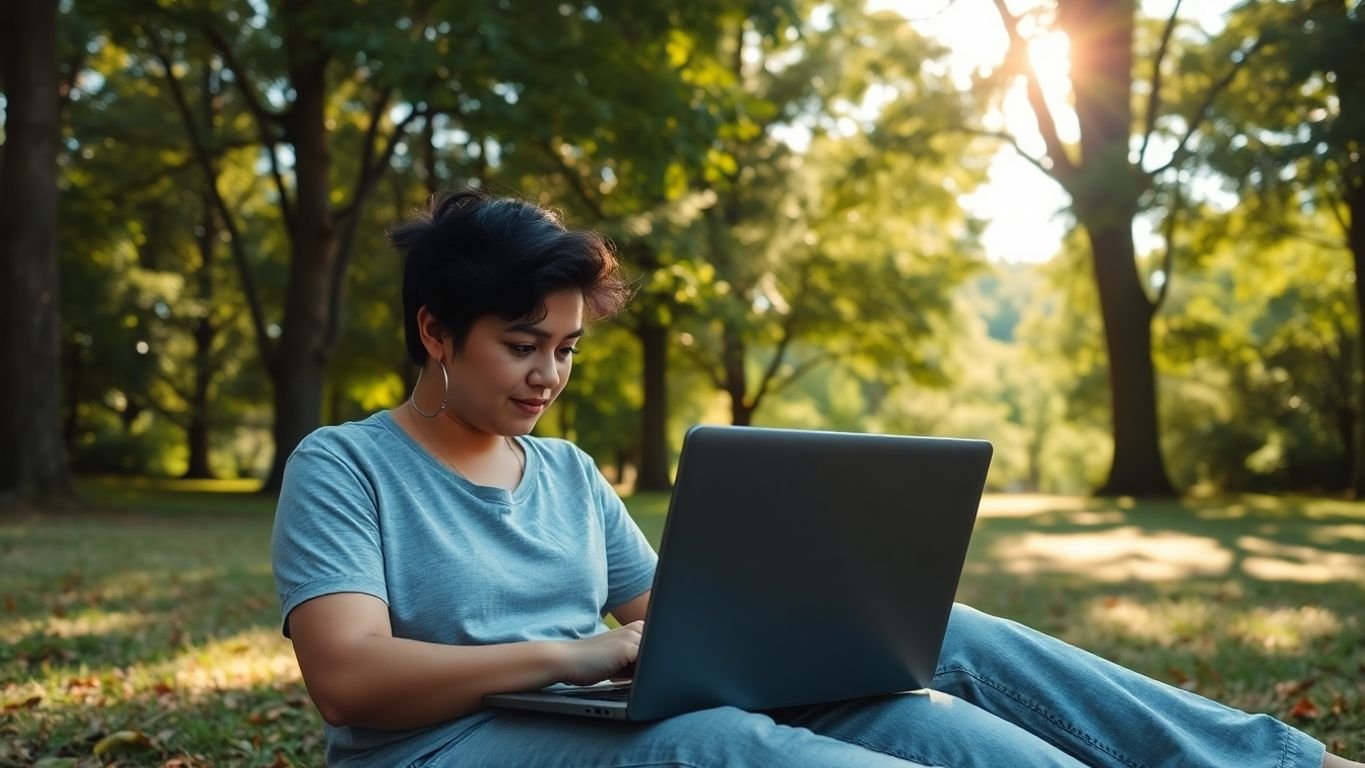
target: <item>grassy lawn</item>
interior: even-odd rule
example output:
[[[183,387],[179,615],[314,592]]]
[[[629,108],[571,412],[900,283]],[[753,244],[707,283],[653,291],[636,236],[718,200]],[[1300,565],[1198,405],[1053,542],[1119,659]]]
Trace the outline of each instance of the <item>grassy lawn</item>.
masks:
[[[281,636],[267,553],[272,503],[233,484],[87,481],[84,492],[104,511],[47,518],[0,519],[0,765],[255,766],[321,765],[321,722],[309,703],[287,642]],[[1226,501],[1128,505],[1072,498],[990,497],[985,502],[961,587],[963,601],[1030,624],[1156,677],[1247,709],[1275,714],[1358,759],[1365,750],[1365,503],[1250,497]],[[657,543],[668,501],[663,496],[639,496],[629,506],[648,536]]]

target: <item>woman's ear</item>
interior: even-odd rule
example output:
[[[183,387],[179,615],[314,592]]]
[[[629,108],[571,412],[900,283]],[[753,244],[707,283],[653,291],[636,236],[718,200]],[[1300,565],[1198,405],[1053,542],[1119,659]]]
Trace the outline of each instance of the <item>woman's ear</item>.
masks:
[[[447,356],[446,342],[448,335],[440,322],[424,304],[417,312],[417,327],[421,341],[429,357],[438,360],[444,360]]]

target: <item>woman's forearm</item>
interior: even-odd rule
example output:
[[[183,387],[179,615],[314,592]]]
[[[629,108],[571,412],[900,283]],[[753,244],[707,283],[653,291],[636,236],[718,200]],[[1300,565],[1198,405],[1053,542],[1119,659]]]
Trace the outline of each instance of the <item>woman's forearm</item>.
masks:
[[[325,720],[334,725],[396,730],[422,727],[453,719],[479,709],[484,694],[541,688],[564,678],[566,651],[563,643],[547,641],[480,646],[452,646],[384,636],[360,637],[330,651],[327,658],[315,659],[303,669],[310,693]]]

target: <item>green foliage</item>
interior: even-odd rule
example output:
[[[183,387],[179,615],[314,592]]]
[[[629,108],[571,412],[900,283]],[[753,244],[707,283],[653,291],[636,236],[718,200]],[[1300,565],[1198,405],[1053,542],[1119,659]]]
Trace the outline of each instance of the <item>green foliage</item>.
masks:
[[[1360,364],[1360,308],[1352,294],[1364,251],[1348,244],[1350,221],[1365,212],[1359,190],[1365,189],[1365,169],[1357,150],[1365,134],[1365,81],[1358,76],[1364,18],[1349,2],[1245,3],[1231,12],[1222,40],[1189,54],[1192,67],[1224,54],[1238,39],[1260,40],[1251,65],[1212,106],[1212,118],[1198,146],[1198,156],[1237,199],[1215,196],[1198,211],[1188,258],[1206,268],[1168,323],[1176,369],[1205,382],[1199,398],[1214,407],[1201,408],[1172,435],[1186,453],[1202,457],[1189,467],[1201,480],[1226,487],[1349,488],[1352,484],[1353,429],[1357,429],[1364,381]]]
[[[570,224],[596,227],[614,240],[638,295],[622,319],[593,330],[573,385],[541,430],[573,437],[627,479],[641,452],[642,329],[662,327],[669,349],[669,441],[694,421],[751,418],[765,424],[983,435],[997,444],[993,487],[1075,490],[1101,480],[1110,405],[1098,302],[1083,232],[1072,231],[1057,258],[1042,268],[983,265],[974,222],[957,204],[985,175],[987,148],[959,131],[1018,70],[1007,65],[964,94],[943,73],[942,50],[893,13],[867,14],[859,3],[530,4],[368,3],[292,18],[280,7],[230,0],[140,4],[86,0],[63,7],[62,297],[65,432],[73,461],[86,471],[176,474],[186,469],[191,416],[207,419],[212,472],[225,477],[262,473],[270,458],[272,364],[295,247],[282,200],[297,197],[289,37],[302,25],[327,63],[325,115],[333,222],[357,215],[340,285],[343,310],[321,397],[324,422],[344,421],[401,401],[411,383],[398,316],[399,266],[382,234],[438,187],[471,182],[527,195],[562,209]],[[1262,41],[1198,125],[1189,161],[1129,189],[1152,223],[1173,211],[1172,275],[1158,253],[1139,255],[1139,272],[1149,296],[1167,279],[1172,287],[1155,323],[1164,447],[1180,482],[1203,488],[1341,488],[1344,420],[1360,411],[1359,322],[1350,289],[1342,197],[1355,177],[1352,143],[1360,139],[1349,76],[1359,9],[1334,22],[1337,4],[1245,2],[1219,35],[1179,22],[1168,43],[1147,166],[1183,138],[1206,98],[1253,38]],[[1166,20],[1138,19],[1135,77],[1149,83]],[[203,141],[236,233],[213,207],[191,138]],[[394,151],[362,199],[360,178],[390,140]],[[192,120],[181,120],[161,56],[184,89]],[[256,327],[244,277],[251,276],[263,312]],[[1149,107],[1141,87],[1131,94],[1139,121]],[[277,144],[278,186],[263,144]],[[1043,9],[1028,16],[1043,27],[1056,21]]]
[[[158,79],[147,69],[148,59],[106,38],[89,42],[87,65],[67,109],[63,194],[61,198],[64,348],[64,370],[67,383],[65,425],[74,464],[83,471],[184,472],[186,453],[175,437],[196,415],[207,422],[246,421],[260,407],[255,393],[244,399],[230,397],[221,386],[253,365],[240,292],[220,240],[224,233],[203,196],[204,187],[184,137],[168,131],[162,117],[176,109]],[[183,73],[209,83],[198,103],[220,128],[216,134],[224,194],[245,198],[257,183],[254,174],[233,169],[253,156],[232,146],[240,143],[240,117],[215,100],[215,72]],[[115,412],[124,427],[115,429],[99,414],[106,409]],[[203,378],[202,400],[196,400],[196,378]],[[238,472],[220,459],[217,471]],[[144,412],[156,412],[155,424],[147,424]]]
[[[576,356],[570,384],[556,403],[554,411],[538,425],[537,432],[569,439],[598,459],[617,481],[621,482],[619,469],[636,455],[640,429],[638,415],[641,404],[639,358],[634,340],[625,328],[617,324],[605,324],[592,329],[577,343],[582,353]]]
[[[920,66],[934,51],[906,25],[837,4],[823,7],[783,34],[766,36],[740,25],[712,56],[722,101],[734,110],[733,122],[720,131],[712,166],[693,184],[702,190],[696,245],[715,278],[698,282],[697,310],[682,320],[690,341],[683,346],[692,362],[731,398],[732,418],[747,420],[769,394],[777,393],[820,365],[836,361],[866,378],[911,374],[923,381],[943,381],[939,363],[950,333],[948,292],[972,269],[973,229],[957,208],[950,181],[972,177],[961,165],[944,160],[958,146],[941,131],[956,118],[950,89]]]
[[[1191,483],[1226,488],[1339,489],[1350,481],[1350,467],[1344,462],[1352,423],[1347,417],[1355,398],[1357,320],[1348,273],[1349,263],[1338,250],[1300,239],[1287,239],[1238,211],[1219,216],[1207,213],[1204,226],[1220,231],[1217,247],[1206,256],[1206,268],[1176,283],[1169,312],[1160,321],[1164,365],[1171,385],[1170,448],[1182,475]]]

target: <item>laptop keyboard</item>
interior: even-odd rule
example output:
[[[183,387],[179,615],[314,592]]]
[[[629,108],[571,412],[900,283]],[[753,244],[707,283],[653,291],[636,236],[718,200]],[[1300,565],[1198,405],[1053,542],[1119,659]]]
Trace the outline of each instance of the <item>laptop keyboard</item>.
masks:
[[[562,695],[573,698],[603,701],[628,701],[631,689],[629,685],[623,685],[608,688],[579,690],[566,692]]]

